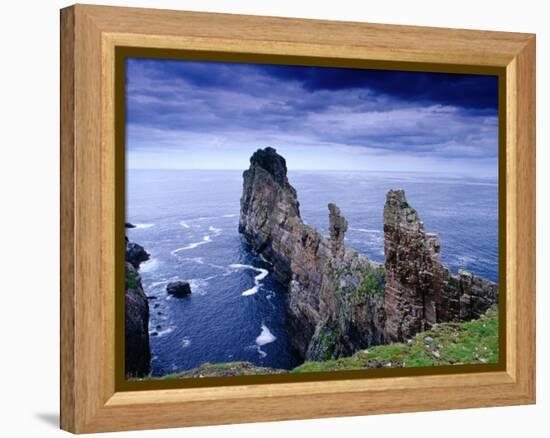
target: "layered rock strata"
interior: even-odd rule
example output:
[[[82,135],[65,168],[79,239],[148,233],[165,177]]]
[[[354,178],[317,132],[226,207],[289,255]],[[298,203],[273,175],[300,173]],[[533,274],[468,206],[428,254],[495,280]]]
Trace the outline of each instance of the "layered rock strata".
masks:
[[[390,190],[384,208],[384,244],[386,273],[385,302],[386,323],[385,332],[388,341],[402,341],[421,331],[428,329],[435,323],[473,319],[479,317],[498,302],[498,285],[462,270],[458,275],[452,275],[440,260],[440,243],[437,235],[426,233],[417,213],[408,203],[403,190]]]
[[[239,230],[246,238],[252,248],[273,264],[273,271],[279,281],[288,286],[287,324],[291,346],[305,360],[324,360],[346,356],[372,345],[404,340],[438,322],[467,320],[478,317],[498,302],[498,285],[463,271],[457,276],[451,274],[440,262],[440,244],[437,235],[426,233],[416,211],[408,205],[403,190],[389,191],[384,209],[385,264],[381,265],[360,256],[352,249],[345,247],[344,240],[348,224],[336,205],[329,204],[329,238],[325,237],[302,221],[296,191],[288,182],[286,162],[272,147],[257,150],[251,157],[249,169],[244,172]]]
[[[143,288],[139,271],[139,267],[141,263],[149,258],[149,254],[139,245],[126,240],[125,287],[125,373],[127,377],[142,377],[149,374],[151,357],[149,339],[149,304]]]

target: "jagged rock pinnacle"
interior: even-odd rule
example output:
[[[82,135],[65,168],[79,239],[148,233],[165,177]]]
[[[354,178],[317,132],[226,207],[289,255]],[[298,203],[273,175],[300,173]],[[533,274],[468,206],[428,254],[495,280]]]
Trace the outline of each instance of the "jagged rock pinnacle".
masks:
[[[334,256],[341,255],[344,253],[345,249],[344,244],[344,240],[345,234],[348,228],[348,223],[345,217],[341,213],[340,209],[333,203],[328,203],[329,215],[329,223],[330,239],[332,252]]]
[[[386,198],[386,202],[384,208],[384,224],[400,226],[413,230],[421,229],[423,225],[419,218],[415,209],[411,207],[408,203],[403,189],[396,189],[388,191]]]

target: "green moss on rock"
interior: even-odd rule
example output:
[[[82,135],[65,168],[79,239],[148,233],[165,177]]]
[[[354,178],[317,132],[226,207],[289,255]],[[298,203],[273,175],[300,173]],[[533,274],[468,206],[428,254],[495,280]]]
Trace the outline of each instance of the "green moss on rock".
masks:
[[[125,285],[126,289],[137,289],[138,285],[136,275],[135,273],[127,269],[126,268],[125,275]]]
[[[367,272],[363,279],[363,280],[357,291],[360,296],[368,296],[383,295],[385,290],[385,269],[382,267]]]

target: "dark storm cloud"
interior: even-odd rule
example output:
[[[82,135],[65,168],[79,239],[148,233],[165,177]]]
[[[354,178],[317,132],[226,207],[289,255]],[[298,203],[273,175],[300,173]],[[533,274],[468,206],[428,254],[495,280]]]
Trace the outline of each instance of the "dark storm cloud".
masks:
[[[298,142],[303,145],[330,144],[366,148],[377,154],[403,153],[442,158],[496,158],[498,125],[497,114],[497,77],[484,76],[284,66],[136,59],[128,59],[127,64],[127,118],[130,137],[140,140],[131,143],[129,147],[135,149],[151,147],[152,141],[163,141],[165,147],[176,147],[214,137],[236,141],[256,142],[258,146],[270,141]]]
[[[341,90],[366,88],[377,94],[384,94],[402,100],[410,100],[477,109],[496,109],[498,105],[498,78],[494,76],[378,70],[312,67],[272,65],[255,65],[205,62],[164,61],[162,76],[182,78],[197,86],[204,87],[225,87],[229,85],[254,92],[254,88],[247,79],[247,75],[297,82],[306,90],[313,92],[320,90]],[[131,63],[140,63],[154,69],[158,66],[158,60],[132,60]]]
[[[353,69],[280,67],[274,68],[266,67],[266,72],[271,75],[282,79],[299,81],[305,89],[310,91],[323,90],[337,90],[357,88],[367,88],[379,94],[385,94],[401,100],[412,100],[425,103],[430,102],[445,105],[450,105],[467,108],[494,109],[498,108],[498,79],[494,76],[415,72]]]

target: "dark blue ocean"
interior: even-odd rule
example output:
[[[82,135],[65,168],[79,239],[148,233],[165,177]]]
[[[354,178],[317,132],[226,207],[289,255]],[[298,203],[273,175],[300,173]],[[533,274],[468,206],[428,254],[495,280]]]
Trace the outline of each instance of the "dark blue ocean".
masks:
[[[252,254],[237,230],[242,186],[242,171],[157,170],[128,170],[127,175],[127,220],[138,227],[126,231],[130,240],[140,244],[151,254],[151,259],[140,266],[145,293],[154,299],[149,300],[151,313],[150,324],[153,376],[191,369],[207,362],[249,361],[259,365],[280,368],[291,368],[299,363],[290,351],[285,330],[286,291],[272,276],[269,263]],[[303,219],[326,235],[328,223],[327,203],[336,202],[350,223],[345,244],[376,261],[383,262],[382,215],[386,192],[393,188],[404,188],[409,202],[418,212],[427,232],[437,232],[441,241],[443,262],[455,273],[460,267],[494,281],[498,281],[498,185],[495,179],[454,178],[439,174],[410,173],[289,171],[289,180],[297,190]],[[182,300],[168,296],[165,291],[167,282],[179,279],[190,281],[193,293]]]

